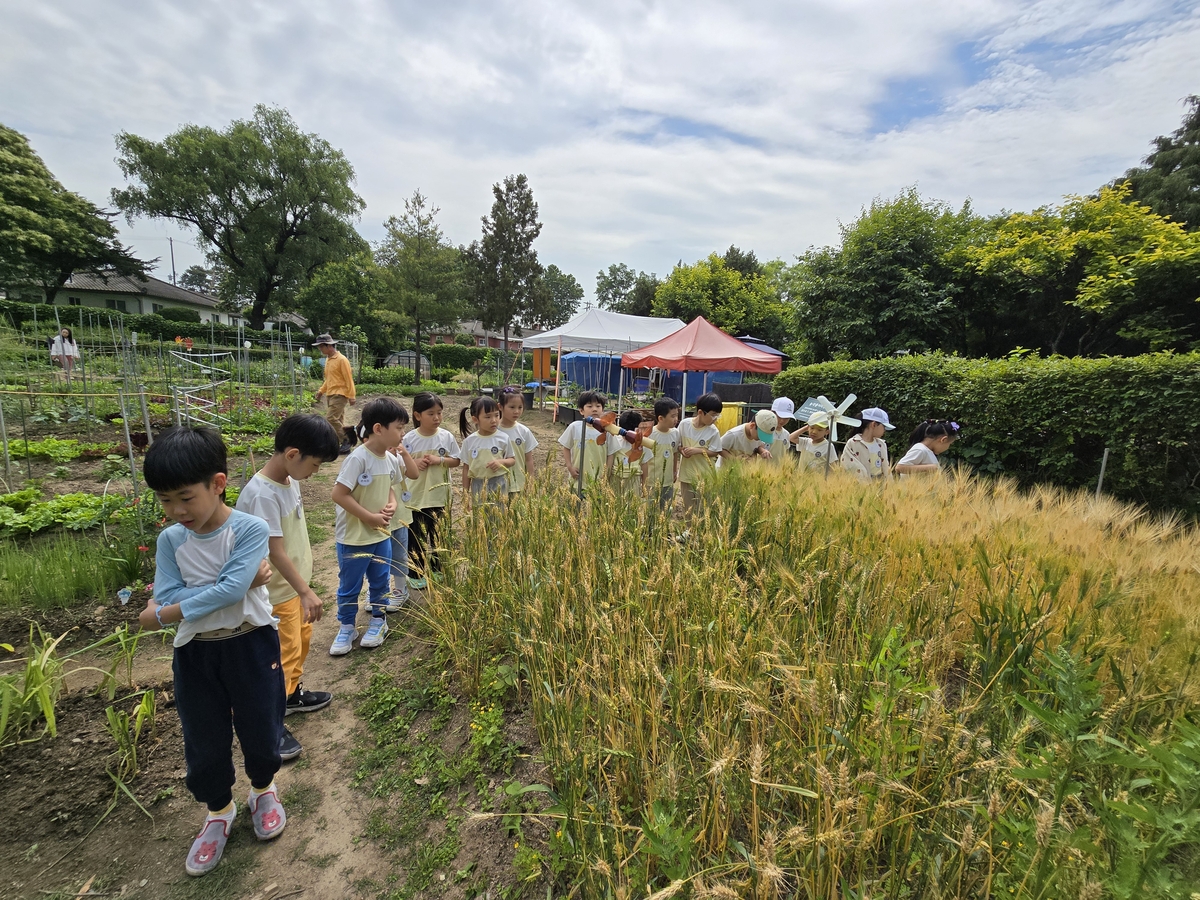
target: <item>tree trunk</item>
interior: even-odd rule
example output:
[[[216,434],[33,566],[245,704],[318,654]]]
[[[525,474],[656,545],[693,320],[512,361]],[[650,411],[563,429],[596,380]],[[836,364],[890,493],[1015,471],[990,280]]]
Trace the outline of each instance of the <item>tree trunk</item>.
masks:
[[[265,310],[271,294],[272,290],[271,286],[260,286],[256,293],[254,302],[251,310],[249,327],[256,330],[262,330],[265,323]]]
[[[419,317],[415,317],[415,340],[414,344],[415,348],[414,357],[414,371],[415,379],[414,384],[418,384],[421,380],[420,361],[421,354],[420,329],[420,322]]]

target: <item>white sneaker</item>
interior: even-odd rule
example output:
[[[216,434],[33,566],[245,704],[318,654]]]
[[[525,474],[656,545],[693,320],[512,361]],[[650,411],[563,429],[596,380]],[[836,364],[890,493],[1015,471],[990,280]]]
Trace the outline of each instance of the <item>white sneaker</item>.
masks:
[[[331,656],[339,656],[348,654],[353,648],[353,642],[357,634],[357,628],[353,625],[341,625],[331,647],[329,652]]]
[[[381,617],[377,618],[373,617],[360,643],[360,647],[367,649],[379,647],[383,642],[389,631],[386,619]]]

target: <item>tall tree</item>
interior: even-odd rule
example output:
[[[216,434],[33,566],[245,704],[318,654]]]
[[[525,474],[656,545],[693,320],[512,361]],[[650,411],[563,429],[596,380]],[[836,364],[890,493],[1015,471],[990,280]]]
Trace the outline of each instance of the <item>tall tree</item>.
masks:
[[[764,273],[764,267],[759,262],[753,251],[743,251],[732,244],[722,257],[727,267],[740,273],[745,277],[750,277]]]
[[[1190,229],[1200,228],[1200,95],[1191,95],[1186,102],[1191,111],[1186,113],[1181,127],[1169,136],[1160,136],[1153,141],[1155,149],[1144,160],[1145,166],[1128,170],[1124,178],[1131,186],[1130,198],[1145,204],[1159,215],[1168,217]]]
[[[867,358],[903,351],[919,352],[931,349],[963,350],[963,319],[956,301],[963,288],[946,256],[954,247],[968,240],[983,224],[966,203],[958,212],[939,202],[923,200],[912,187],[890,201],[876,200],[853,224],[843,227],[841,245],[808,251],[794,270],[791,294],[795,302],[800,330],[814,360],[820,361],[838,357]]]
[[[659,286],[654,298],[653,315],[679,318],[687,322],[701,315],[730,334],[751,333],[775,346],[782,346],[792,331],[792,312],[782,303],[774,283],[763,274],[744,275],[739,271],[729,267],[722,256],[714,253],[692,265],[677,265],[668,278]]]
[[[405,202],[405,211],[400,217],[392,216],[385,223],[386,237],[376,247],[376,259],[388,278],[389,288],[385,304],[404,317],[414,327],[416,343],[419,351],[423,326],[456,326],[463,314],[463,286],[462,253],[447,241],[435,219],[440,209],[430,205],[426,197],[417,189]],[[419,367],[419,353],[414,356],[414,367]]]
[[[607,271],[601,271],[597,274],[595,292],[598,305],[603,309],[630,315],[645,316],[653,316],[654,296],[661,282],[655,273],[640,272],[635,274],[634,270],[625,264],[611,264]]]
[[[317,135],[300,132],[287,110],[258,105],[252,119],[234,121],[224,132],[190,124],[158,143],[126,132],[117,136],[118,165],[132,186],[112,192],[113,201],[131,221],[136,216],[171,219],[195,228],[210,261],[224,273],[219,293],[225,300],[251,298],[250,324],[260,329],[267,315],[291,307],[297,292],[320,266],[366,248],[352,225],[365,204],[353,190],[354,171],[343,154]]]
[[[1023,303],[1024,317],[1041,330],[1034,347],[1053,353],[1074,354],[1125,353],[1194,348],[1200,340],[1200,231],[1186,231],[1180,223],[1156,215],[1149,207],[1129,200],[1129,185],[1103,188],[1095,197],[1068,197],[1063,205],[1007,216],[988,240],[969,247],[966,255],[982,275],[998,279],[1007,295]]]
[[[201,293],[209,293],[214,291],[215,273],[206,267],[198,265],[191,265],[180,275],[178,281],[180,286]]]
[[[37,286],[44,290],[47,301],[52,303],[57,292],[73,273],[142,275],[148,265],[134,257],[119,241],[111,216],[79,195],[66,189],[52,174],[21,133],[0,124],[0,286],[7,288]]]
[[[542,297],[536,305],[536,309],[522,318],[522,323],[534,328],[551,329],[564,324],[575,314],[584,295],[584,289],[571,274],[562,271],[552,263],[546,269],[540,283]]]
[[[364,251],[349,258],[328,263],[317,270],[297,295],[297,306],[314,332],[331,332],[343,337],[347,326],[358,326],[366,336],[368,347],[374,356],[386,355],[405,332],[408,320],[387,306],[388,283],[385,275],[374,262],[369,251]]]
[[[536,318],[538,305],[543,296],[540,284],[544,271],[532,246],[542,227],[538,219],[538,208],[525,174],[506,177],[502,184],[493,185],[494,200],[490,215],[482,218],[482,237],[467,249],[475,287],[475,303],[484,328],[503,331],[505,352],[508,348],[509,331],[515,321],[527,316]]]

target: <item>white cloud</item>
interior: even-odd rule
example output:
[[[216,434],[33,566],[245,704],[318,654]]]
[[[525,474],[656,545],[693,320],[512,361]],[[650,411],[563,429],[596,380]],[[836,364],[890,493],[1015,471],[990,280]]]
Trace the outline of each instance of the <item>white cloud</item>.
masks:
[[[443,225],[453,240],[469,242],[491,203],[490,185],[513,171],[528,173],[543,216],[540,254],[590,285],[595,271],[616,260],[659,273],[735,242],[767,259],[837,239],[837,221],[850,221],[871,198],[917,183],[923,193],[957,204],[969,195],[981,211],[1037,206],[1099,185],[1140,160],[1152,138],[1179,125],[1182,96],[1197,92],[1195,61],[1200,45],[1200,6],[1152,0],[1083,0],[887,2],[622,2],[599,5],[561,2],[467,3],[452,6],[367,0],[293,3],[22,3],[0,0],[0,22],[9,51],[0,61],[0,121],[25,132],[62,181],[101,204],[121,181],[111,136],[120,130],[158,138],[188,121],[221,127],[261,102],[285,105],[300,124],[344,150],[357,169],[367,208],[360,228],[371,239],[418,186],[441,208]],[[141,253],[166,257],[168,225],[139,221],[126,230]],[[198,253],[177,245],[177,265],[197,261]]]

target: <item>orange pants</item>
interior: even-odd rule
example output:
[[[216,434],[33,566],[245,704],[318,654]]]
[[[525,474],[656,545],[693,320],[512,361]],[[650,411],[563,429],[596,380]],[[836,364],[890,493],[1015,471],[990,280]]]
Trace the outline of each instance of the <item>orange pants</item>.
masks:
[[[303,609],[299,596],[273,606],[273,613],[279,620],[278,631],[280,646],[281,663],[284,673],[287,693],[289,696],[297,689],[302,677],[304,662],[308,654],[313,624],[303,622]]]

